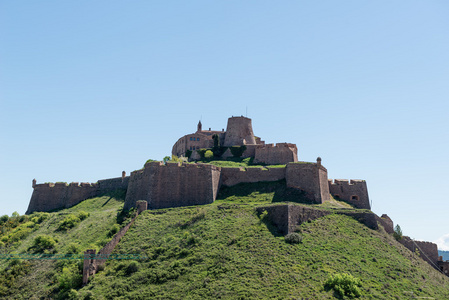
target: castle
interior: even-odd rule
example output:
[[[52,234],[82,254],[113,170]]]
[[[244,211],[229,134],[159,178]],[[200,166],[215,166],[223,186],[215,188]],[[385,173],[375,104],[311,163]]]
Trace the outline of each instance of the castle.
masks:
[[[343,200],[360,209],[371,209],[366,182],[362,180],[328,180],[327,170],[321,163],[320,157],[314,162],[298,162],[296,145],[288,143],[267,144],[253,134],[251,119],[242,116],[228,118],[227,131],[202,130],[202,123],[198,123],[197,132],[180,137],[173,147],[172,154],[181,157],[188,157],[190,162],[201,160],[201,150],[218,148],[222,159],[233,156],[252,158],[253,162],[267,166],[247,167],[220,167],[205,163],[167,162],[151,161],[146,163],[143,169],[133,171],[128,177],[123,170],[121,177],[99,180],[95,183],[49,183],[39,184],[33,179],[33,192],[26,214],[38,211],[50,211],[70,207],[86,199],[99,196],[119,189],[126,192],[124,211],[136,207],[138,212],[143,210],[209,204],[214,202],[221,187],[229,187],[242,183],[269,182],[277,181],[284,182],[287,187],[294,189],[314,203],[324,203],[332,197]],[[280,206],[259,207],[258,210],[267,210],[272,221],[281,231],[287,233],[300,222],[313,219],[331,213],[310,208],[285,204]],[[417,248],[424,254],[423,259],[445,274],[449,276],[449,261],[444,262],[438,255],[437,245],[433,243],[415,241],[405,236],[400,242],[414,253]],[[387,215],[377,216],[371,212],[342,212],[341,213],[354,217],[372,229],[377,229],[379,222],[388,233],[393,233],[393,222]],[[117,234],[111,242],[100,253],[110,253],[132,223]],[[85,271],[83,275],[83,282],[87,282],[89,274],[86,270],[93,264],[85,261]],[[237,148],[241,151],[231,151]],[[269,165],[279,165],[274,168]]]
[[[147,162],[143,169],[134,171],[128,177],[124,171],[121,177],[101,180],[95,183],[52,183],[38,184],[33,179],[33,192],[26,215],[36,211],[48,211],[70,207],[86,199],[94,197],[119,189],[127,191],[124,208],[128,210],[136,206],[137,200],[147,200],[149,209],[209,204],[215,201],[219,188],[243,183],[266,182],[284,180],[288,187],[302,191],[304,195],[314,203],[322,203],[329,200],[331,195],[347,202],[358,208],[370,209],[370,205],[366,183],[362,180],[328,180],[327,169],[321,165],[321,158],[318,157],[316,162],[298,162],[296,145],[288,143],[267,144],[253,134],[251,119],[242,116],[229,118],[226,131],[202,130],[202,125],[200,121],[196,132],[179,138],[172,148],[172,155],[188,157],[190,161],[200,160],[199,149],[208,149],[219,146],[223,151],[222,158],[233,156],[232,149],[240,147],[242,157],[252,157],[254,163],[267,165],[267,167],[220,167],[205,163]],[[274,168],[269,165],[282,165]]]

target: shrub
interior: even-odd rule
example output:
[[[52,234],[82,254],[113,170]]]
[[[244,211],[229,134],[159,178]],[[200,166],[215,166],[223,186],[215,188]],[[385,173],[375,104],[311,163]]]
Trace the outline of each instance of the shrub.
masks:
[[[0,218],[0,225],[7,222],[9,220],[9,216],[7,215],[2,215]]]
[[[61,221],[58,227],[58,230],[64,231],[74,227],[81,221],[79,217],[73,214],[71,214],[66,217],[65,217],[63,221]]]
[[[79,298],[79,294],[76,289],[71,289],[68,293],[67,295],[67,299],[72,300],[78,300]]]
[[[246,145],[241,145],[243,146],[234,146],[230,147],[230,150],[233,156],[236,157],[241,157],[246,149],[247,149]]]
[[[41,223],[49,217],[49,213],[33,213],[31,220],[33,222],[37,224],[39,224]]]
[[[138,270],[140,266],[140,264],[136,261],[131,261],[126,268],[126,271],[125,271],[127,275],[130,275],[138,271]]]
[[[66,253],[69,254],[77,254],[81,252],[80,245],[76,243],[69,243],[67,247],[66,248]]]
[[[77,215],[71,214],[64,218],[64,220],[60,222],[59,227],[58,225],[58,230],[64,231],[74,227],[80,222],[85,219],[89,216],[89,213],[88,213],[84,211],[80,211]]]
[[[44,252],[45,250],[49,250],[55,247],[56,243],[57,243],[53,238],[53,237],[46,235],[39,235],[34,239],[33,246],[30,248],[33,249],[36,253],[40,252]]]
[[[189,158],[190,158],[191,154],[192,154],[192,150],[187,150],[185,154],[186,157]]]
[[[198,150],[197,151],[197,152],[202,160],[203,158],[204,160],[205,154],[208,149],[203,148]]]
[[[88,218],[90,214],[89,213],[84,211],[80,211],[77,215],[77,216],[81,221],[87,218],[87,216]]]
[[[107,235],[108,237],[112,237],[114,235],[120,230],[120,226],[118,224],[114,224],[109,231]]]
[[[295,232],[294,232],[286,235],[285,238],[284,238],[287,243],[294,244],[299,244],[302,240],[302,236]]]
[[[58,277],[59,287],[62,290],[71,290],[71,289],[80,287],[82,283],[82,276],[80,273],[76,264],[72,264],[65,267],[63,267],[62,274]]]
[[[150,162],[155,162],[158,160],[149,159],[145,162],[144,167],[145,165],[146,164]]]
[[[208,160],[212,159],[214,155],[214,154],[211,150],[207,150],[204,155],[204,158]]]
[[[325,285],[327,288],[332,289],[341,297],[356,298],[362,296],[359,288],[361,285],[361,281],[357,278],[356,278],[351,275],[346,273],[331,275],[326,282]]]

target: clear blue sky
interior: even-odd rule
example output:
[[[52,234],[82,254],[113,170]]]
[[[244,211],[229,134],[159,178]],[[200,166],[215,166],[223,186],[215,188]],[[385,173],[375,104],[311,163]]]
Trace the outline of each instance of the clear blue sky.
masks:
[[[447,183],[449,132],[449,1],[121,1],[2,1],[0,6],[0,214],[25,213],[32,191],[31,182],[34,177],[39,183],[61,181],[93,182],[139,169],[148,158],[159,159],[170,154],[172,145],[181,136],[195,131],[200,117],[205,128],[222,129],[231,115],[244,115],[247,107],[255,133],[267,142],[292,142],[298,145],[300,160],[312,161],[321,156],[331,178],[366,179],[374,213],[386,213],[402,227],[404,234],[420,240],[436,241],[446,235],[449,241]],[[441,250],[449,246],[442,238],[439,243]]]

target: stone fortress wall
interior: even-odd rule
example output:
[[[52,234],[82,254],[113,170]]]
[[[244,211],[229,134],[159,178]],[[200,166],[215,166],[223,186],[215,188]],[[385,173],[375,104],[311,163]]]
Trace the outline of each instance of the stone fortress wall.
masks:
[[[255,148],[254,159],[254,163],[279,164],[284,164],[288,162],[298,162],[297,152],[297,148],[295,144],[287,143],[277,143],[276,145],[272,144],[257,145]]]
[[[143,169],[132,172],[129,177],[114,178],[105,180],[100,180],[95,184],[85,183],[80,184],[74,183],[68,185],[64,183],[59,184],[34,184],[34,189],[27,212],[28,215],[34,211],[48,211],[72,206],[86,199],[98,196],[119,189],[127,190],[124,209],[128,210],[136,206],[137,200],[144,200],[148,202],[148,209],[154,209],[209,204],[215,201],[220,186],[232,186],[242,183],[266,182],[284,180],[289,187],[304,191],[306,197],[317,203],[322,203],[330,199],[330,194],[326,169],[321,164],[321,160],[319,157],[316,164],[303,162],[289,163],[284,167],[251,167],[245,168],[219,167],[207,164],[148,162]],[[368,194],[362,194],[363,190],[352,191],[361,199],[368,199]]]
[[[36,180],[33,180],[33,192],[26,214],[29,214],[35,211],[50,211],[74,206],[84,200],[95,197],[120,189],[126,190],[128,186],[129,177],[126,177],[124,173],[122,173],[122,177],[100,180],[97,183],[73,182],[69,184],[61,182],[53,183],[36,184]]]
[[[256,138],[253,132],[251,119],[242,116],[229,118],[226,131],[203,130],[199,121],[196,133],[190,134],[178,139],[173,148],[173,155],[183,155],[188,150],[211,145],[215,133],[219,136],[221,144],[226,147],[239,146],[247,146],[242,157],[253,157],[255,162],[259,163],[287,165],[283,167],[274,167],[222,168],[208,164],[172,163],[150,162],[146,164],[143,169],[132,172],[128,178],[123,171],[122,177],[102,180],[96,183],[48,184],[38,185],[33,181],[34,190],[30,202],[27,214],[37,211],[48,211],[72,206],[86,199],[119,189],[126,190],[126,196],[124,209],[135,207],[137,200],[144,200],[148,202],[148,208],[153,209],[204,204],[212,203],[216,198],[220,186],[231,186],[241,183],[265,182],[285,180],[287,186],[303,191],[306,197],[317,203],[322,203],[330,199],[330,194],[336,195],[360,208],[369,208],[369,202],[366,183],[362,181],[337,180],[328,184],[327,170],[321,164],[321,157],[314,163],[298,162],[296,145],[289,143],[267,144],[259,138]]]
[[[368,195],[368,191],[366,181],[362,180],[335,179],[335,181],[329,180],[329,191],[333,196],[337,198],[345,201],[351,204],[357,208],[364,209],[370,209],[370,204]]]
[[[125,202],[124,209],[128,210],[134,206],[138,200],[144,200],[148,202],[148,208],[153,209],[184,206],[207,204],[212,203],[216,198],[218,192],[220,176],[220,168],[209,164],[167,163],[166,165],[161,162],[148,162],[142,170],[135,171],[131,173],[130,180]]]

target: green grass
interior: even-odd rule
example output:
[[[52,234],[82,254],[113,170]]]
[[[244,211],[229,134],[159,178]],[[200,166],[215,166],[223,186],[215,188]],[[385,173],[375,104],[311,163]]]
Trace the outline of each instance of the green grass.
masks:
[[[0,268],[0,293],[5,299],[52,298],[66,299],[69,295],[79,299],[192,299],[333,299],[339,297],[338,288],[328,283],[342,274],[351,274],[350,279],[360,284],[361,299],[409,299],[412,295],[418,297],[432,297],[436,299],[449,299],[448,278],[442,275],[397,242],[382,229],[374,231],[346,215],[334,214],[300,225],[296,231],[302,238],[298,244],[288,244],[275,227],[256,214],[256,208],[284,200],[301,202],[298,196],[285,186],[283,181],[239,185],[221,190],[217,201],[212,204],[201,206],[164,209],[143,212],[138,218],[116,248],[115,253],[140,253],[148,258],[137,261],[109,260],[104,270],[91,277],[88,285],[80,289],[79,283],[81,262],[27,261],[17,263],[5,262],[9,269]],[[72,208],[53,213],[34,231],[18,243],[14,249],[17,253],[26,251],[38,235],[47,234],[58,240],[56,250],[60,253],[72,247],[75,242],[83,250],[92,247],[98,247],[106,240],[111,229],[123,215],[116,216],[123,204],[122,200],[109,197],[101,197],[84,201]],[[59,224],[67,215],[76,214],[82,211],[88,212],[89,216],[64,233],[57,230]],[[333,199],[328,203],[312,206],[331,211],[353,209],[346,203]]]
[[[138,270],[130,274],[125,272],[128,262],[109,261],[104,271],[97,274],[87,286],[79,291],[82,296],[87,290],[100,299],[139,299],[143,298],[164,299],[294,299],[302,298],[317,299],[332,299],[338,296],[334,290],[325,287],[329,277],[342,272],[350,274],[361,281],[360,291],[363,299],[403,299],[406,293],[411,292],[418,296],[445,299],[449,298],[448,280],[419,258],[413,258],[412,254],[384,232],[371,230],[348,216],[333,214],[300,226],[300,234],[303,238],[300,244],[287,244],[282,236],[272,234],[273,229],[258,218],[252,206],[224,201],[218,201],[213,204],[200,207],[177,208],[143,212],[115,250],[119,253],[143,253],[149,259],[140,261]]]
[[[40,236],[49,236],[58,242],[49,253],[82,253],[87,249],[99,249],[110,240],[109,230],[117,225],[117,217],[123,206],[123,193],[118,192],[112,195],[105,196],[86,200],[71,208],[49,213],[47,218],[21,240],[11,245],[5,250],[9,253],[32,253],[36,251],[32,247],[36,238]],[[64,277],[79,277],[81,261],[53,261],[37,260],[23,261],[11,269],[11,261],[0,260],[0,297],[11,299],[28,299],[37,294],[44,298],[48,297],[65,298],[66,294],[61,292],[60,287],[61,281]],[[75,226],[66,230],[59,230],[61,222],[69,216],[74,215],[79,216],[84,212],[88,212],[89,216],[75,224]],[[40,213],[29,215],[28,219],[32,219]],[[20,270],[16,272],[14,268]]]

